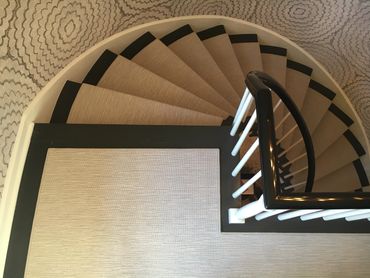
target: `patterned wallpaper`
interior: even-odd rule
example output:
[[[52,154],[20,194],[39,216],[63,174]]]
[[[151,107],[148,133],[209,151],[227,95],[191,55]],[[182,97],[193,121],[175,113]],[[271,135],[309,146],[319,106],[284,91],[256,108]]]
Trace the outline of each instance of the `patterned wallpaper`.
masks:
[[[211,0],[207,1],[193,0],[104,0],[77,1],[73,0],[0,0],[0,159],[0,198],[12,147],[22,113],[36,94],[50,79],[73,59],[90,47],[113,34],[138,24],[176,16],[210,14],[223,15],[247,20],[267,27],[289,38],[304,48],[326,67],[347,93],[360,115],[370,137],[370,1],[364,0],[284,0],[272,1],[252,0]]]

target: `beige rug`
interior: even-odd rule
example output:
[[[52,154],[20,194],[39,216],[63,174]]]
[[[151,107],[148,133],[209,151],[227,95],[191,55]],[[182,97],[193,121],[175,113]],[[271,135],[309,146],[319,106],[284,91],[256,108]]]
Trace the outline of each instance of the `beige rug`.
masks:
[[[278,32],[294,41],[307,50],[321,62],[344,88],[359,113],[370,137],[370,45],[370,1],[351,0],[331,1],[320,0],[312,1],[277,1],[215,0],[209,1],[187,0],[151,0],[93,1],[39,0],[24,1],[16,0],[0,0],[0,158],[0,194],[1,194],[12,147],[22,113],[40,89],[58,72],[73,59],[90,47],[113,34],[135,25],[156,20],[183,15],[218,14],[238,18],[257,23]]]
[[[369,235],[303,234],[220,233],[219,149],[49,149],[41,182],[26,264],[25,278],[72,277],[169,277],[221,277],[369,277],[368,258],[370,244]]]

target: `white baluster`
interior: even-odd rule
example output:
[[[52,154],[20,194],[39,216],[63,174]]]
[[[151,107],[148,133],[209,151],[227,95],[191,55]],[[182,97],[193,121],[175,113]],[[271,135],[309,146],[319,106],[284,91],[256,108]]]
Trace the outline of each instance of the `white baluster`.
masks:
[[[305,181],[292,185],[287,186],[283,189],[288,190],[290,189],[302,187],[306,185],[306,181]]]
[[[287,148],[287,149],[280,153],[278,156],[280,159],[283,156],[296,146],[304,140],[301,138],[298,140]]]
[[[370,211],[370,209],[354,209],[356,210],[351,210],[346,212],[338,213],[336,214],[323,217],[324,220],[327,221],[334,220],[338,219],[352,216],[365,213],[369,213]]]
[[[306,166],[302,168],[289,174],[284,176],[285,180],[286,179],[297,174],[306,170],[307,168],[308,170],[308,166]]]
[[[234,156],[238,153],[242,145],[249,133],[252,127],[256,120],[257,116],[256,110],[255,110],[252,115],[242,133],[234,148],[233,149],[231,154]]]
[[[306,157],[307,153],[304,153],[298,156],[294,159],[289,161],[281,166],[283,168],[305,157]]]
[[[282,221],[285,220],[291,219],[297,217],[307,214],[309,214],[315,212],[320,211],[320,209],[309,209],[305,210],[298,210],[282,214],[278,215],[278,220]]]
[[[258,146],[259,144],[259,139],[256,139],[255,141],[245,154],[241,160],[237,165],[232,172],[232,176],[236,176],[247,162],[254,152]]]
[[[291,134],[298,126],[296,125],[293,127],[287,132],[285,134],[282,138],[277,141],[277,144],[279,144]]]
[[[275,112],[282,103],[282,101],[280,98],[279,100],[276,104],[273,109],[273,112]]]
[[[325,210],[313,213],[306,215],[300,217],[302,221],[305,221],[315,219],[340,213],[345,212],[352,211],[349,209],[334,209],[330,210]]]
[[[247,98],[250,93],[249,89],[246,86],[246,88],[243,95],[242,99],[239,105],[235,116],[233,121],[233,125],[235,123],[235,119],[238,117],[245,102]]]
[[[287,209],[275,209],[273,210],[268,210],[257,215],[255,217],[256,220],[259,221],[267,218],[284,212],[289,210]]]
[[[286,120],[288,117],[289,119],[290,113],[287,113],[280,122],[276,125],[275,130],[275,131],[279,129]]]
[[[235,119],[234,123],[231,130],[230,135],[233,136],[235,135],[240,125],[243,118],[250,106],[253,98],[252,94],[248,94],[246,100],[242,106],[239,113]]]
[[[351,216],[345,218],[346,221],[353,221],[358,220],[365,219],[370,217],[370,213],[366,213],[362,214]]]
[[[260,178],[261,178],[262,174],[261,169],[259,172],[254,175],[254,176],[235,191],[232,195],[232,196],[234,199],[238,197],[251,186]]]
[[[236,217],[240,219],[244,219],[252,217],[264,211],[265,209],[263,195],[261,195],[261,196],[258,200],[248,204],[240,208],[236,213]]]

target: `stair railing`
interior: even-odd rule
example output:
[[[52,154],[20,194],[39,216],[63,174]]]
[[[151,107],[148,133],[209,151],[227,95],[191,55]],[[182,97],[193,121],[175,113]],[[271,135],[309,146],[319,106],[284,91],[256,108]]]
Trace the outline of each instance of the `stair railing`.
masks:
[[[261,179],[263,183],[263,193],[258,200],[249,203],[239,208],[229,208],[229,223],[244,223],[246,218],[255,216],[255,220],[262,220],[275,215],[281,221],[297,217],[304,221],[322,217],[325,221],[341,218],[351,221],[370,217],[370,201],[370,193],[360,192],[322,193],[312,191],[315,178],[315,159],[314,150],[310,134],[305,122],[298,109],[283,87],[270,76],[262,72],[253,71],[248,74],[246,80],[246,89],[236,113],[230,133],[231,137],[237,135],[242,121],[246,119],[254,101],[255,109],[251,114],[232,151],[231,155],[236,156],[239,152],[253,126],[257,123],[258,129],[258,136],[231,173],[236,178],[258,147],[260,151],[260,157],[261,169],[251,178],[237,189],[232,195],[234,199],[238,198],[257,181]],[[283,155],[278,150],[277,144],[284,139],[281,139],[276,143],[275,131],[287,119],[286,115],[275,127],[274,118],[274,111],[283,103],[296,123],[296,128],[300,131],[302,138],[299,142],[303,141],[306,149],[307,165],[307,178],[305,182],[299,184],[305,187],[304,192],[288,192],[282,188],[281,183],[283,177],[279,170],[278,160]],[[280,99],[273,108],[272,97],[273,91]]]

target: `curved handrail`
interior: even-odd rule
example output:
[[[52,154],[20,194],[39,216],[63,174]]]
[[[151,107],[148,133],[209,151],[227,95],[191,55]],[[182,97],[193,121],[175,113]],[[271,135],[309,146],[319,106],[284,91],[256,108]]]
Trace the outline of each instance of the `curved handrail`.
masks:
[[[281,192],[280,181],[278,174],[277,159],[277,152],[274,121],[271,99],[271,91],[274,91],[285,105],[295,120],[303,138],[307,154],[308,168],[305,192],[311,192],[313,187],[315,172],[315,158],[313,145],[310,133],[303,118],[300,113],[297,107],[293,101],[282,86],[270,76],[265,73],[257,71],[253,71],[247,74],[246,84],[255,99],[259,131],[261,155],[262,170],[268,184],[273,184],[273,189],[266,188],[267,191],[272,190]]]

